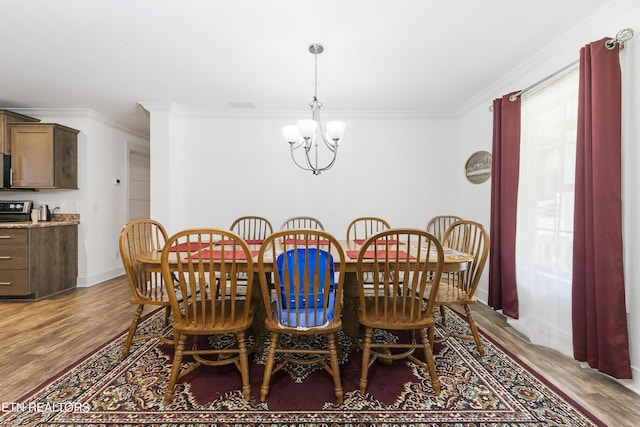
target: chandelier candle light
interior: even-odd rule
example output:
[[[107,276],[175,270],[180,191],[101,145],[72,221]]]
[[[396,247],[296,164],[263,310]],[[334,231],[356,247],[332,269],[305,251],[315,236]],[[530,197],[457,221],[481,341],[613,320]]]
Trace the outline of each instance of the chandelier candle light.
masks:
[[[314,175],[318,175],[323,171],[330,169],[335,162],[337,154],[337,150],[345,131],[345,123],[341,121],[331,121],[326,123],[326,133],[320,120],[320,110],[322,106],[317,97],[317,67],[318,55],[324,51],[323,45],[315,43],[309,46],[309,52],[313,54],[315,59],[315,84],[313,100],[309,105],[312,111],[312,119],[302,119],[297,121],[297,126],[293,125],[283,126],[282,130],[284,138],[290,145],[290,150],[293,161],[299,167],[305,170],[312,171]],[[318,152],[319,140],[322,140],[325,146],[330,150],[332,154],[330,162],[321,168],[319,165]],[[306,165],[299,163],[294,153],[300,147],[304,148]]]

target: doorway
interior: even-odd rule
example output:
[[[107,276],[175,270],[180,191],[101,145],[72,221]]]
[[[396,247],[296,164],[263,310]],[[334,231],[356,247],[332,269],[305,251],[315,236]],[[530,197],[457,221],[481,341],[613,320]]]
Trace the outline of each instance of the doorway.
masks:
[[[129,153],[129,221],[139,219],[150,218],[150,154],[131,150]]]

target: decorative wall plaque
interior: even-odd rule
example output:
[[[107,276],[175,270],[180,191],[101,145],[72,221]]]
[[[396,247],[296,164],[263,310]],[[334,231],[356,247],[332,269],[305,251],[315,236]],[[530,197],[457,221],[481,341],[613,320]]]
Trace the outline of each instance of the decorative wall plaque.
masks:
[[[488,180],[491,176],[492,158],[491,152],[483,151],[477,151],[470,156],[465,165],[465,173],[466,177],[471,183],[478,184],[482,183]]]

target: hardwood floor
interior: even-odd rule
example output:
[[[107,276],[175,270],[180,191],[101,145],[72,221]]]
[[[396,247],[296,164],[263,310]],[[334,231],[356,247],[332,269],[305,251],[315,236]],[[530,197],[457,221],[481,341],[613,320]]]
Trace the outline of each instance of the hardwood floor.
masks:
[[[13,402],[66,367],[116,335],[128,329],[136,307],[129,304],[130,292],[125,276],[87,288],[79,288],[35,302],[8,302],[0,301],[0,331],[2,331],[2,362],[0,366],[0,402]],[[145,308],[145,313],[153,310]]]
[[[129,289],[124,276],[87,288],[80,288],[36,302],[12,302],[0,301],[0,330],[2,334],[2,362],[0,366],[0,402],[14,402],[44,381],[119,333],[127,330],[134,312],[134,307],[129,304]],[[494,338],[523,361],[540,373],[609,426],[634,427],[640,425],[640,396],[612,379],[593,370],[583,368],[575,361],[555,351],[529,344],[512,332],[501,315],[479,303],[474,309],[474,315],[480,328]]]
[[[640,426],[640,394],[635,393],[612,378],[590,368],[584,368],[575,360],[557,351],[544,347],[532,345],[521,338],[507,323],[505,317],[483,304],[478,304],[473,308],[474,318],[479,328],[491,336],[504,347],[537,372],[610,427],[635,427]]]

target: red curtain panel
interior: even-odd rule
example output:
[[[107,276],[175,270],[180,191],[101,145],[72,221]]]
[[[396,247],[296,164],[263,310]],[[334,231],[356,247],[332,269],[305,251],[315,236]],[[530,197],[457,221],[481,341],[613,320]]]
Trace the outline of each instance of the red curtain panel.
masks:
[[[499,99],[494,100],[493,107],[493,137],[492,160],[491,203],[490,251],[488,305],[497,310],[502,310],[505,315],[514,318],[518,318],[518,298],[516,284],[515,249],[516,239],[516,225],[520,146],[520,115],[521,107],[520,96],[514,102],[508,98],[513,94],[508,94]]]
[[[589,44],[580,50],[580,78],[577,143],[574,226],[572,302],[574,358],[580,361],[586,361],[590,366],[616,378],[631,378],[623,269],[621,186],[621,76],[618,45],[611,49],[605,47],[606,38]]]

